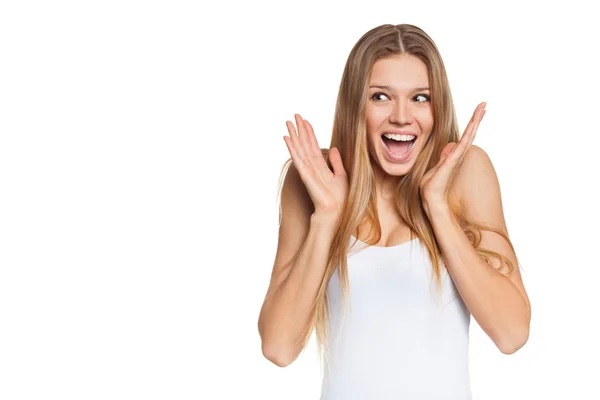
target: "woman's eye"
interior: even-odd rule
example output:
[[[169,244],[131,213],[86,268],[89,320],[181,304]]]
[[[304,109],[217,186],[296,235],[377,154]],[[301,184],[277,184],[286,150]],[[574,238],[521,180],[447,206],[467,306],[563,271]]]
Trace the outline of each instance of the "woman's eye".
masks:
[[[414,97],[421,97],[425,99],[425,101],[417,101],[420,103],[427,101],[430,101],[430,97],[427,95],[423,94],[419,94]]]
[[[371,99],[377,101],[381,101],[375,98],[375,97],[379,95],[381,95],[386,97],[388,96],[383,93],[379,92],[374,94],[371,96]]]
[[[430,101],[430,96],[429,96],[425,94],[419,94],[415,96],[415,98],[419,98],[420,97],[424,99],[423,101],[416,101],[419,103],[423,103],[429,101]],[[377,102],[383,101],[377,98],[377,96],[383,96],[387,98],[389,97],[386,94],[379,92],[374,94],[371,97],[371,99]]]

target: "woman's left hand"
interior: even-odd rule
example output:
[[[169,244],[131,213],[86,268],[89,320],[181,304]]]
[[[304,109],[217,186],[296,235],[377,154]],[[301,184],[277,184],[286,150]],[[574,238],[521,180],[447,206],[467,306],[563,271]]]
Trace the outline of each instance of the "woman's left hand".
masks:
[[[483,102],[476,107],[475,111],[458,144],[451,142],[444,147],[441,153],[439,162],[433,168],[426,172],[420,184],[420,191],[423,205],[427,213],[430,206],[444,206],[448,204],[448,194],[452,180],[463,162],[468,150],[474,139],[478,126],[486,111],[485,107],[487,103]]]

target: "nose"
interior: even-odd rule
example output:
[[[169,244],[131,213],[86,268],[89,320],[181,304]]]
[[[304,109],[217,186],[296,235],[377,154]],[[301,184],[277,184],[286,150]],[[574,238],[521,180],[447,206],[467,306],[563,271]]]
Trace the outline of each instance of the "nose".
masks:
[[[413,122],[413,118],[412,111],[410,106],[409,101],[403,100],[399,100],[393,107],[390,116],[390,122],[395,124],[402,125],[410,124]]]

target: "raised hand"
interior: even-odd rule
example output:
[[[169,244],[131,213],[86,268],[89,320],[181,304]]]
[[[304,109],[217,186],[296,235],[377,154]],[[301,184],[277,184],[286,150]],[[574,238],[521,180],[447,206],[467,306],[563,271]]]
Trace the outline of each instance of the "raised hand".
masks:
[[[422,202],[426,211],[430,205],[445,204],[448,200],[448,194],[452,179],[462,164],[469,148],[473,141],[479,125],[486,111],[485,107],[487,103],[483,102],[476,107],[475,111],[458,144],[454,142],[448,143],[442,150],[439,162],[423,176],[420,187]]]
[[[332,172],[325,161],[312,127],[308,121],[303,119],[299,114],[295,114],[295,118],[298,129],[298,134],[293,123],[286,120],[289,136],[283,136],[295,166],[310,196],[315,208],[315,214],[333,215],[336,219],[341,213],[349,191],[348,177],[343,165],[339,150],[334,147],[330,149],[328,156],[334,171]]]

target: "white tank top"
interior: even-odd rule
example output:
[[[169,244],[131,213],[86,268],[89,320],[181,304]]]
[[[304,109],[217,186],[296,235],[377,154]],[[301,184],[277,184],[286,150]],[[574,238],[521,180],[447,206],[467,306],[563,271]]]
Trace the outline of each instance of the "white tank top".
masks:
[[[471,400],[468,353],[470,314],[447,271],[442,267],[442,300],[440,304],[435,279],[431,280],[432,264],[426,250],[418,238],[396,246],[387,247],[369,246],[352,236],[348,258],[349,289],[342,328],[342,297],[340,280],[336,269],[328,284],[329,314],[328,349],[323,372],[320,400],[425,400],[442,399]]]

